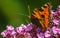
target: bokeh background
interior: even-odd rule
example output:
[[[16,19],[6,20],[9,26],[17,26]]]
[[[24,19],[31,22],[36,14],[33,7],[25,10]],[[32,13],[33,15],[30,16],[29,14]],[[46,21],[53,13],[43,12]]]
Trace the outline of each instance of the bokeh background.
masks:
[[[60,0],[0,0],[0,34],[6,28],[6,25],[11,25],[15,27],[20,26],[20,24],[24,23],[23,24],[28,24],[30,22],[30,19],[28,18],[29,15],[31,15],[32,12],[34,10],[34,8],[39,8],[44,5],[45,3],[50,2],[52,4],[53,7],[52,8],[53,9],[56,10],[57,6],[60,5]],[[2,36],[0,35],[0,38],[2,38]],[[28,8],[28,6],[30,7]],[[31,12],[29,13],[29,12]],[[30,10],[30,11],[29,10]]]

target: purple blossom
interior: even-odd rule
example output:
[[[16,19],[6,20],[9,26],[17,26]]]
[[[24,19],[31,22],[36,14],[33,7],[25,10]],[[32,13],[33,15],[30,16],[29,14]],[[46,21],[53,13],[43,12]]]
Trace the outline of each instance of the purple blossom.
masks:
[[[16,35],[16,31],[15,33],[14,28],[13,26],[7,26],[7,29],[2,32],[1,34],[3,37],[12,36]]]
[[[60,36],[60,30],[59,28],[58,33]]]
[[[29,24],[27,28],[27,26],[23,24],[21,24],[21,26],[16,28],[16,31],[17,35],[21,36],[22,35],[26,38],[32,38],[32,37],[29,32],[24,31],[28,29],[29,31],[29,28],[28,27],[31,27]],[[32,28],[30,28],[30,29],[31,29]]]
[[[55,19],[58,15],[56,11],[52,10],[51,11],[51,15],[50,15],[52,19]]]
[[[24,34],[24,30],[22,26],[19,27],[18,28],[17,26],[16,31],[19,35]]]
[[[37,28],[36,31],[36,33],[40,33],[41,29],[40,31],[40,28]]]
[[[6,37],[6,30],[5,30],[0,34],[4,37]]]
[[[51,14],[55,14],[56,12],[53,11],[55,10],[51,10]]]
[[[45,33],[44,33],[46,38],[47,38],[51,37],[51,32],[47,30]]]
[[[26,25],[22,24],[19,26],[22,27],[24,29],[28,28],[27,27]]]
[[[53,22],[54,24],[59,25],[59,20],[54,19]]]
[[[31,34],[27,32],[24,33],[25,38],[32,38]]]
[[[26,28],[27,28],[26,25],[22,24],[20,24],[22,25],[16,28],[16,32],[20,35],[24,33]]]
[[[53,34],[57,34],[56,27],[54,26],[53,25],[52,30]]]
[[[10,25],[8,25],[6,26],[7,30],[14,30],[14,27]]]
[[[42,33],[38,34],[40,33],[37,33],[37,37],[40,38],[44,38],[44,34]]]
[[[60,34],[60,28],[58,28],[54,26],[53,25],[52,29],[53,34],[57,35],[55,34]]]
[[[32,23],[28,24],[26,30],[25,28],[26,33],[27,31],[31,31],[33,28],[32,24],[30,24]]]
[[[60,11],[60,4],[57,8],[57,11]]]

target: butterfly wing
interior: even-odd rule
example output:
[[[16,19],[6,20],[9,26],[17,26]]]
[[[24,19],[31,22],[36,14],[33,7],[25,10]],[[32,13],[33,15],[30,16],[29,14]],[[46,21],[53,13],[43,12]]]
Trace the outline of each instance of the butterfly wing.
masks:
[[[34,10],[31,16],[31,22],[35,25],[37,25],[37,27],[43,28],[42,27],[39,21],[40,19],[40,15],[38,9],[34,9]]]
[[[41,8],[40,12],[38,9],[34,9],[34,10],[31,17],[31,21],[34,25],[38,25],[36,26],[44,29],[47,28],[48,28],[49,24],[49,4],[46,4],[42,7]]]

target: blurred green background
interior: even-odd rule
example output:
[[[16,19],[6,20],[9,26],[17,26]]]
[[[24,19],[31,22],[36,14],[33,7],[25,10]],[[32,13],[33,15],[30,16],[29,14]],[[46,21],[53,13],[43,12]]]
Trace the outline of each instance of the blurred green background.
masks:
[[[0,33],[5,29],[6,25],[14,25],[12,26],[16,27],[23,23],[24,24],[30,23],[29,22],[29,18],[26,16],[29,16],[29,11],[28,6],[29,4],[30,10],[30,15],[34,9],[35,8],[39,8],[45,4],[45,3],[50,2],[52,4],[53,8],[51,8],[56,10],[57,6],[60,4],[60,0],[0,0]],[[1,35],[0,38],[2,38]]]

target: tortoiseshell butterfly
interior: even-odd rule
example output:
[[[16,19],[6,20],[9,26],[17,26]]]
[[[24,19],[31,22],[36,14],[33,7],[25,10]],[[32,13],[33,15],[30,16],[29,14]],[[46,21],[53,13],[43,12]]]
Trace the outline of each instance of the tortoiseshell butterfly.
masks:
[[[43,29],[44,29],[48,28],[50,21],[50,3],[45,4],[43,7],[42,6],[40,10],[38,9],[34,9],[34,10],[31,16],[31,22],[38,27],[39,27]]]

